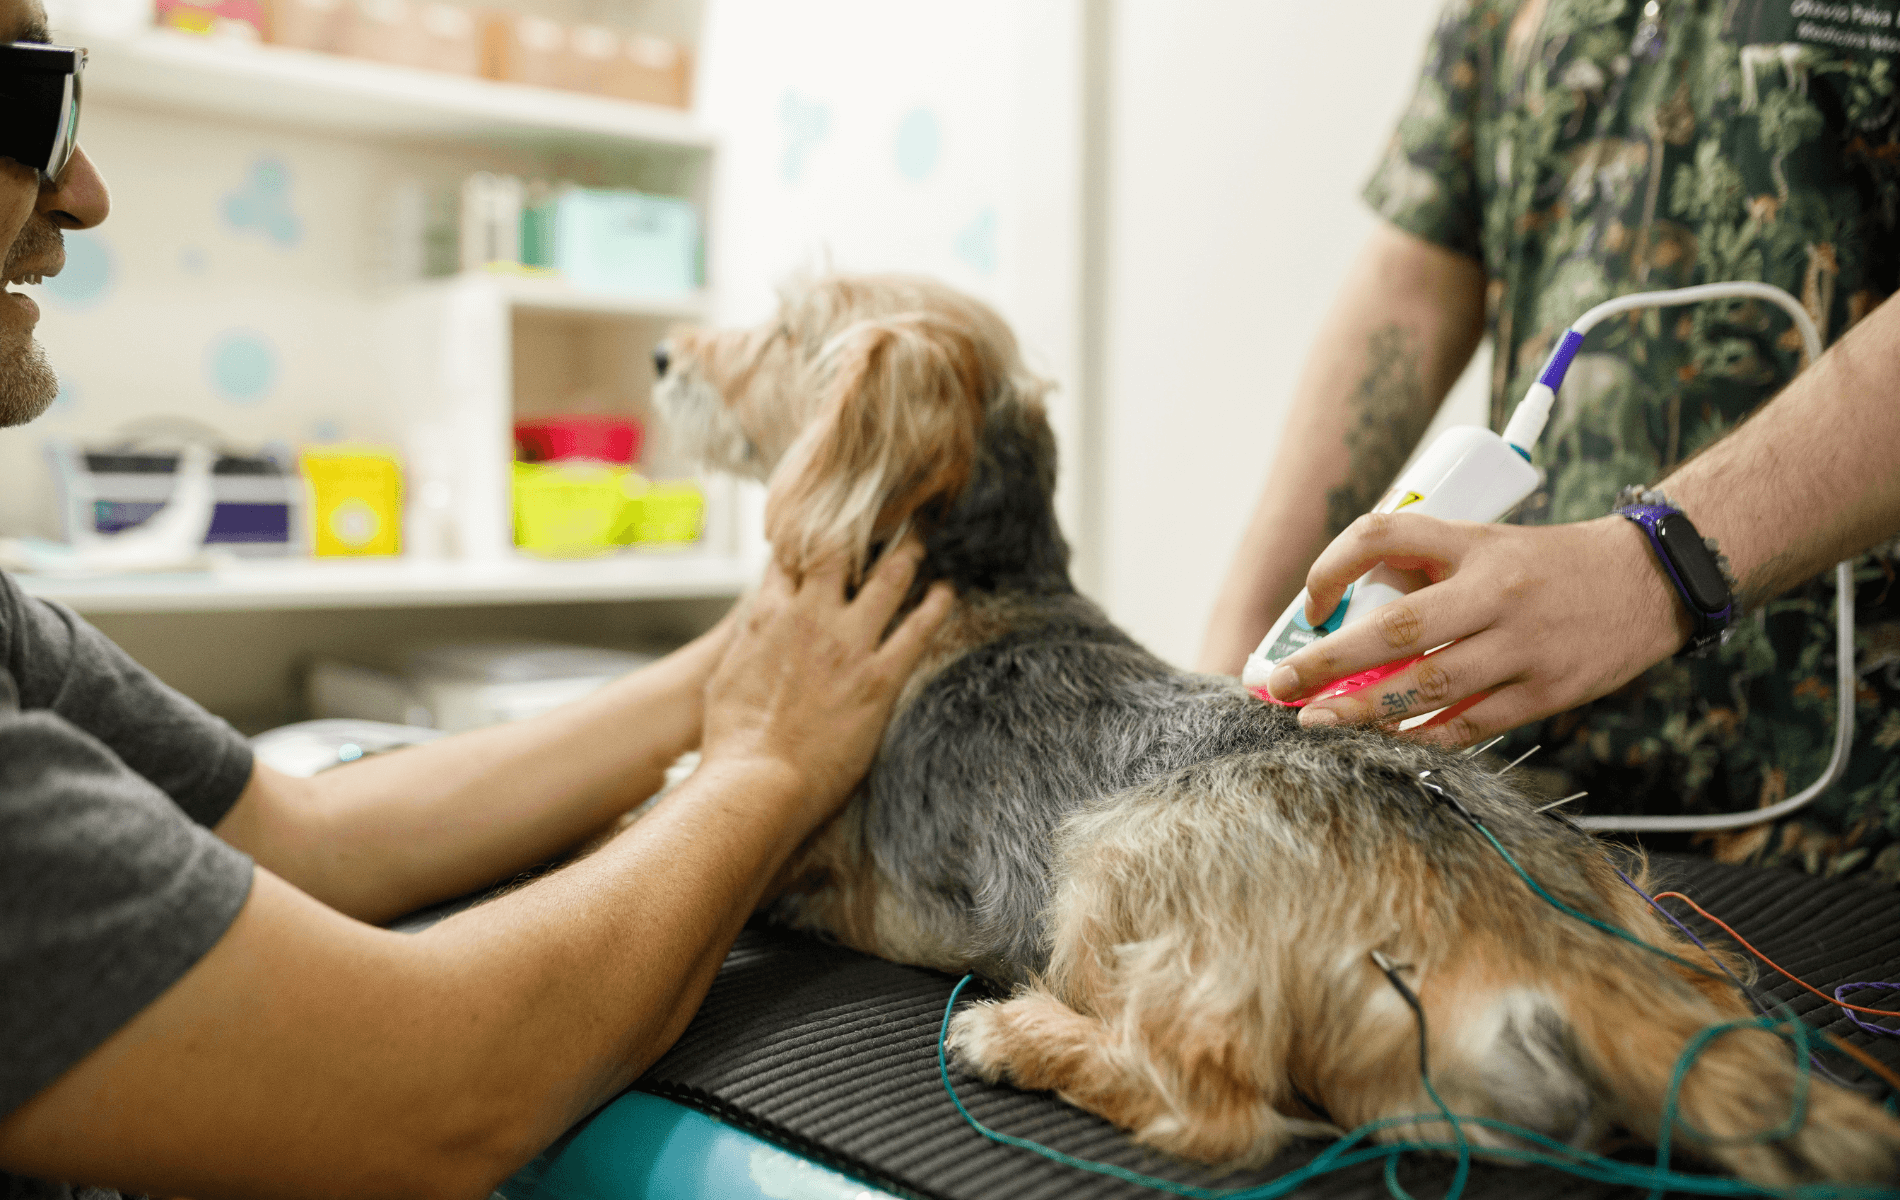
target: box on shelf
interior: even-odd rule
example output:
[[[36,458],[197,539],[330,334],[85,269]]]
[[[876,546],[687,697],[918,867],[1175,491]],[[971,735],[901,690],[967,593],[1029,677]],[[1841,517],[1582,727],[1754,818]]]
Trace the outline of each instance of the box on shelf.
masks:
[[[549,642],[521,641],[446,645],[409,652],[390,670],[325,659],[316,660],[306,677],[305,696],[312,717],[347,717],[428,726],[452,733],[535,716],[583,696],[655,660],[653,656],[634,652]]]
[[[690,482],[652,483],[625,466],[599,462],[572,461],[514,464],[514,514],[516,546],[531,554],[549,557],[584,557],[605,554],[633,545],[689,544],[698,541],[704,528],[704,498],[699,488]]]
[[[685,49],[667,40],[646,35],[631,35],[624,39],[620,52],[598,88],[604,94],[618,98],[683,108],[691,107],[691,60]]]
[[[495,15],[489,19],[483,36],[482,73],[497,80],[611,96],[617,98],[683,108],[690,105],[690,57],[683,48],[665,39],[641,34],[623,34],[601,26],[587,25],[569,28],[537,16]]]
[[[83,531],[111,535],[141,525],[169,502],[175,487],[179,455],[175,452],[120,450],[80,451],[65,442],[49,447],[59,494],[63,537],[69,542],[79,541]],[[271,457],[222,453],[215,459],[211,473],[215,506],[204,543],[244,556],[283,555],[298,543],[299,485],[284,465]]]
[[[578,66],[573,57],[567,29],[556,22],[532,15],[494,14],[486,23],[482,37],[482,74],[491,79],[554,88],[570,87]]]
[[[196,34],[234,38],[246,41],[262,41],[267,24],[264,11],[258,0],[156,0],[155,11],[156,23],[163,27]]]
[[[402,476],[399,458],[391,451],[376,447],[332,447],[305,450],[300,461],[308,487],[312,553],[319,557],[395,555],[401,552],[402,508]]]
[[[580,460],[632,464],[639,459],[644,439],[644,427],[634,419],[575,414],[516,423],[514,430],[518,457],[524,463]]]
[[[343,0],[336,32],[336,50],[345,55],[410,67],[473,75],[481,73],[481,36],[476,16],[462,7],[444,3],[413,3],[409,0]]]
[[[578,290],[659,298],[681,298],[694,292],[700,283],[700,247],[697,215],[690,201],[627,190],[565,188],[523,211],[520,238],[521,261],[527,266],[553,268]]]
[[[326,52],[335,52],[339,49],[347,0],[265,0],[266,38],[274,44]]]

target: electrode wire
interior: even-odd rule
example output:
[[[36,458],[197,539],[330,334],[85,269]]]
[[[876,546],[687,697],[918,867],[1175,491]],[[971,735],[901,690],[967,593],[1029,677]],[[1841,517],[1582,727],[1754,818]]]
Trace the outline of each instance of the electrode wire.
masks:
[[[1900,1012],[1878,1009],[1850,1004],[1836,996],[1831,997],[1789,972],[1753,946],[1724,922],[1706,911],[1690,897],[1674,890],[1656,893],[1656,899],[1673,898],[1682,900],[1703,917],[1719,927],[1745,949],[1792,982],[1826,1002],[1846,1010],[1878,1016],[1900,1017]],[[1844,987],[1860,987],[1893,986],[1880,984],[1852,984]],[[1882,1032],[1892,1034],[1900,1032],[1873,1026]]]
[[[1855,1012],[1845,1006],[1842,1000],[1844,994],[1856,991],[1883,989],[1893,991],[1900,991],[1900,983],[1880,982],[1856,982],[1839,985],[1835,990],[1834,995],[1837,1003],[1842,1004],[1844,1014],[1848,1020],[1864,1030],[1900,1037],[1900,1029],[1879,1026],[1859,1019]]]
[[[1650,1189],[1655,1197],[1669,1191],[1724,1197],[1780,1197],[1786,1200],[1892,1200],[1892,1189],[1852,1184],[1804,1184],[1785,1191],[1726,1177],[1684,1174],[1668,1167],[1669,1148],[1662,1144],[1655,1165],[1631,1164],[1582,1150],[1536,1131],[1493,1118],[1445,1113],[1422,1113],[1375,1120],[1346,1133],[1308,1163],[1264,1184],[1223,1190],[1185,1184],[1115,1165],[1070,1155],[1032,1140],[996,1131],[977,1119],[959,1097],[948,1070],[946,1050],[951,1019],[963,990],[976,977],[967,974],[956,984],[946,1004],[936,1048],[941,1083],[957,1111],[973,1130],[991,1142],[1025,1150],[1058,1164],[1194,1200],[1277,1200],[1318,1177],[1381,1159],[1390,1164],[1400,1155],[1416,1152],[1457,1152],[1461,1146],[1455,1142],[1400,1141],[1353,1149],[1376,1134],[1395,1127],[1447,1122],[1494,1130],[1539,1148],[1531,1151],[1508,1145],[1487,1145],[1482,1152],[1489,1158],[1549,1167],[1594,1182]],[[1706,1043],[1718,1032],[1752,1025],[1804,1045],[1805,1025],[1764,1017],[1710,1028],[1710,1037],[1691,1042],[1679,1057],[1663,1109],[1662,1127],[1666,1134],[1677,1119],[1680,1087]],[[1461,1189],[1448,1189],[1444,1200],[1459,1200]],[[1395,1181],[1395,1167],[1386,1167],[1388,1187]],[[1806,1076],[1806,1061],[1797,1058],[1797,1070]],[[1799,1032],[1783,1033],[1782,1025],[1793,1025]]]
[[[1768,1006],[1753,989],[1743,982],[1714,951],[1704,943],[1700,937],[1624,872],[1612,864],[1613,868],[1624,883],[1707,955],[1710,959],[1763,1016],[1771,1015]],[[1812,1068],[1834,1083],[1850,1090],[1860,1091],[1862,1087],[1843,1078],[1832,1071],[1820,1060],[1819,1056],[1811,1053],[1808,1059]],[[1900,1079],[1891,1082],[1896,1090],[1900,1092]],[[1886,1078],[1885,1073],[1876,1069],[1876,1074]]]
[[[1533,892],[1549,904],[1567,915],[1697,973],[1714,978],[1715,973],[1648,942],[1627,931],[1577,910],[1554,897],[1533,879],[1488,829],[1481,823],[1474,822],[1474,827],[1504,859]]]

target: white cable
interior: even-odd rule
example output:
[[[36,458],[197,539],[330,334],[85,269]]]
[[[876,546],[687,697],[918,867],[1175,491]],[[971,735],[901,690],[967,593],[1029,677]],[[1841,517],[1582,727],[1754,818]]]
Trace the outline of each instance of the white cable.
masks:
[[[1623,815],[1584,816],[1574,819],[1579,826],[1593,830],[1677,832],[1733,828],[1774,821],[1810,803],[1843,775],[1851,749],[1857,681],[1854,640],[1854,591],[1851,558],[1837,564],[1837,710],[1835,738],[1830,758],[1821,776],[1801,792],[1772,806],[1719,815],[1675,816]],[[1600,304],[1587,311],[1571,328],[1581,335],[1608,317],[1639,308],[1676,306],[1716,299],[1757,298],[1776,304],[1789,314],[1802,337],[1808,365],[1819,359],[1823,349],[1818,329],[1808,312],[1787,291],[1765,283],[1737,281],[1626,295]]]

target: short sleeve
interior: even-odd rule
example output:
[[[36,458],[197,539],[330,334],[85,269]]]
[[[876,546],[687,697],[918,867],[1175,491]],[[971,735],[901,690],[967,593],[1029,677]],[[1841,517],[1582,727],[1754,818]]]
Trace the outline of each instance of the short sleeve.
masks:
[[[17,688],[17,705],[24,710],[50,710],[109,749],[131,771],[154,785],[195,821],[208,827],[215,824],[235,803],[250,778],[254,760],[248,744],[233,728],[157,679],[91,625],[65,607],[24,594],[13,579],[0,572],[0,673],[10,673]]]
[[[1418,83],[1379,164],[1363,192],[1364,199],[1386,221],[1422,239],[1482,262],[1482,208],[1476,169],[1476,149],[1483,57],[1478,40],[1481,35],[1475,0],[1453,0],[1445,8],[1430,42]]]
[[[252,861],[185,814],[159,789],[127,768],[107,746],[52,712],[18,710],[0,688],[0,1118],[36,1095],[163,993],[219,940],[249,896]]]

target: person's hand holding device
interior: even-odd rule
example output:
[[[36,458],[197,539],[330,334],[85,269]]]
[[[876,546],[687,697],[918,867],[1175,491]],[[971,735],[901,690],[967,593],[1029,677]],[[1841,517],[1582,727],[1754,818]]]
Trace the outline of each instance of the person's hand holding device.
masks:
[[[1448,520],[1401,512],[1366,515],[1347,528],[1316,560],[1307,578],[1309,623],[1324,621],[1352,582],[1378,563],[1424,575],[1426,585],[1310,645],[1282,662],[1267,682],[1274,699],[1295,702],[1340,678],[1443,647],[1405,668],[1357,691],[1307,704],[1301,711],[1301,725],[1401,721],[1439,709],[1438,714],[1410,731],[1412,737],[1463,746],[1608,693],[1675,651],[1689,635],[1689,619],[1654,562],[1642,530],[1618,515],[1570,525],[1528,527]]]

